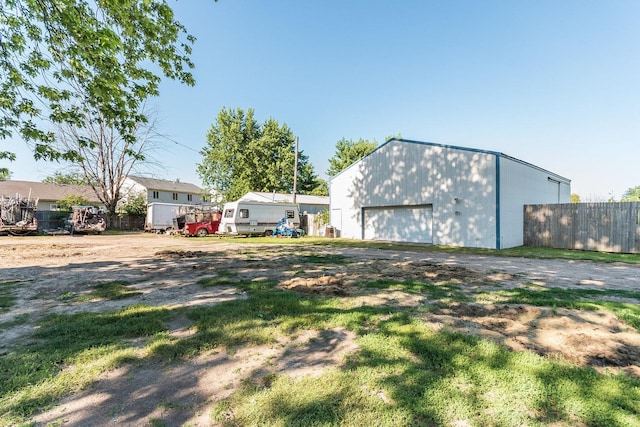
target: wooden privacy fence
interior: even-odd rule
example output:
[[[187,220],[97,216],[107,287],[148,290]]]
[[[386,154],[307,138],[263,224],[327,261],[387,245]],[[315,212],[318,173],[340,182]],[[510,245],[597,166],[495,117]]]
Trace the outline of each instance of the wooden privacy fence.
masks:
[[[626,253],[640,253],[640,202],[615,202],[611,203],[578,203],[564,204],[524,205],[524,246],[559,248]]]

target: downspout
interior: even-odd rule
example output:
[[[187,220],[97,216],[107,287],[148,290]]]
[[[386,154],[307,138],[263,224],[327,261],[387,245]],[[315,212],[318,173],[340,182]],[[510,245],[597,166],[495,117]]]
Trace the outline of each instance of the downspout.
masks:
[[[501,231],[500,226],[501,222],[500,215],[500,159],[500,152],[496,156],[496,202],[495,200],[496,212],[495,216],[496,218],[496,249],[501,249]]]

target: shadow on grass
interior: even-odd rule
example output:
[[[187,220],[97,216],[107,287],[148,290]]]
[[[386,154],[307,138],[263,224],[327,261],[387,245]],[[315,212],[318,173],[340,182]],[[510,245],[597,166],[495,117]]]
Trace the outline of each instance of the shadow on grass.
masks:
[[[495,343],[467,336],[445,332],[434,333],[407,313],[397,313],[394,308],[365,306],[344,308],[340,299],[306,296],[274,288],[275,282],[236,282],[248,295],[248,299],[228,301],[209,307],[174,310],[141,306],[135,306],[113,313],[86,313],[48,316],[40,324],[34,342],[14,352],[2,355],[0,363],[0,417],[9,424],[29,416],[71,392],[87,387],[99,373],[141,358],[136,352],[136,340],[154,344],[149,356],[173,360],[194,356],[209,349],[273,343],[279,335],[307,329],[326,329],[341,326],[358,333],[360,349],[340,371],[319,378],[296,381],[280,378],[268,385],[257,386],[252,381],[225,403],[236,414],[242,414],[236,409],[252,407],[255,418],[235,421],[251,424],[251,420],[290,426],[316,424],[439,425],[459,422],[480,425],[511,425],[560,423],[594,425],[635,425],[640,417],[640,381],[621,376],[613,377],[545,359],[529,352],[513,353]],[[183,313],[190,319],[196,332],[188,338],[166,337],[167,322]],[[409,290],[417,292],[443,292],[438,298],[460,298],[455,286],[430,289],[426,284],[413,283]],[[138,407],[134,415],[139,421],[149,414],[149,408]],[[126,273],[135,278],[136,269]],[[159,269],[173,267],[161,264]],[[171,392],[178,397],[180,389]]]

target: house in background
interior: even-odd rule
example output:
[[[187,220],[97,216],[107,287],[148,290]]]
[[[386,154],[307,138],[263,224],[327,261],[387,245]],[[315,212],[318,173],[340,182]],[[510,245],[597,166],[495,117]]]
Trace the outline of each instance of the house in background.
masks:
[[[146,198],[147,203],[154,203],[156,202],[182,204],[201,204],[205,202],[202,189],[193,184],[145,177],[130,176],[125,179],[121,192],[125,200],[129,197],[135,196],[142,193]]]
[[[37,211],[58,211],[58,202],[71,194],[85,197],[91,204],[100,207],[103,205],[90,186],[55,184],[27,181],[5,180],[0,180],[0,197],[9,198],[19,195],[28,199],[38,199],[37,207]]]
[[[320,196],[296,194],[296,203],[301,214],[305,213],[310,214],[317,214],[328,210],[330,204],[328,196]],[[238,200],[250,201],[288,203],[293,203],[293,195],[289,193],[250,192],[248,192]]]
[[[498,152],[392,138],[330,180],[330,222],[339,236],[356,239],[430,243],[441,245],[501,249],[523,245],[524,204],[568,203],[570,199],[570,180],[541,168]]]

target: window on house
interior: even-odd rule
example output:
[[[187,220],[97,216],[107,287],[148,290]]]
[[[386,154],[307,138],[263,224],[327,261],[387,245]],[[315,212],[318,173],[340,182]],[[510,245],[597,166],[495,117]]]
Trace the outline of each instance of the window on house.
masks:
[[[172,196],[173,200],[177,201],[178,199],[178,193],[172,193]]]
[[[60,210],[60,206],[57,204],[50,204],[50,210],[52,211],[56,211]]]
[[[190,201],[194,200],[193,199],[193,195],[189,194],[187,196],[187,200]]]
[[[290,219],[293,218],[294,218],[294,211],[292,210],[286,210],[286,218]]]
[[[249,218],[249,210],[247,209],[240,209],[239,213],[239,217],[242,218]]]
[[[159,192],[157,191],[153,191],[152,198],[155,199],[159,199]]]

